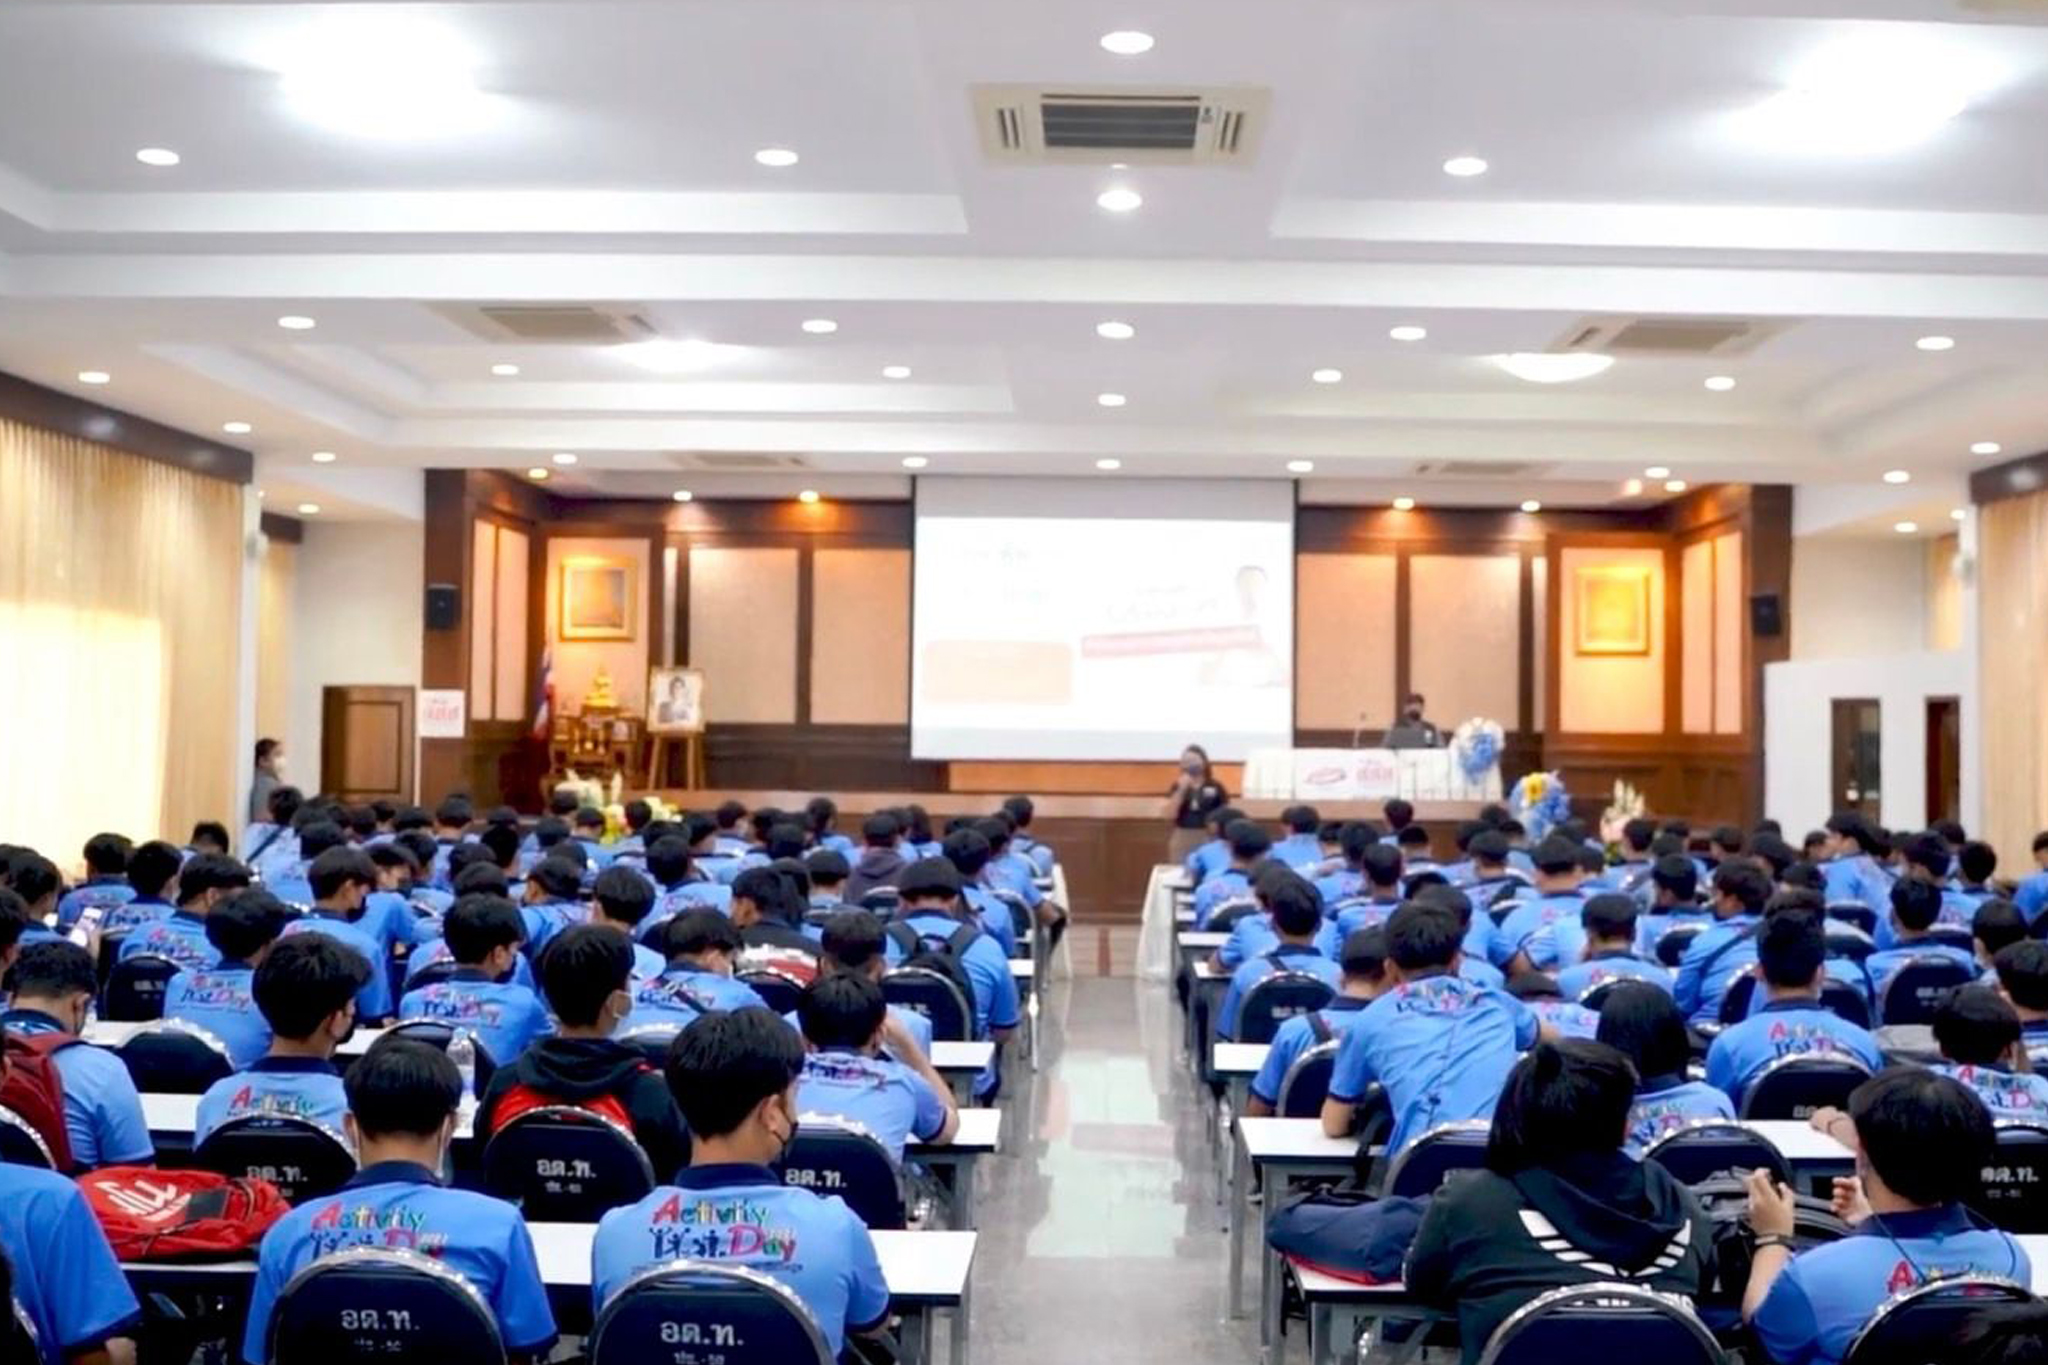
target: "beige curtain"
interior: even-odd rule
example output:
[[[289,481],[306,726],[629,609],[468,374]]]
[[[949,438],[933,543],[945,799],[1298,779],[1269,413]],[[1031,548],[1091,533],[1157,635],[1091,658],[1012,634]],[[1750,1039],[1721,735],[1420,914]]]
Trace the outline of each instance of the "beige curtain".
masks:
[[[2000,875],[2017,876],[2032,870],[2030,847],[2034,834],[2048,824],[2048,492],[1986,504],[1979,513],[1980,684],[1983,722],[1975,739],[1983,758],[1985,835],[2001,853]]]
[[[239,765],[235,747],[242,490],[237,486],[66,435],[0,420],[0,746],[8,775],[0,784],[0,840],[36,846],[67,869],[76,866],[84,838],[101,829],[182,842],[198,818],[240,825],[232,805]]]

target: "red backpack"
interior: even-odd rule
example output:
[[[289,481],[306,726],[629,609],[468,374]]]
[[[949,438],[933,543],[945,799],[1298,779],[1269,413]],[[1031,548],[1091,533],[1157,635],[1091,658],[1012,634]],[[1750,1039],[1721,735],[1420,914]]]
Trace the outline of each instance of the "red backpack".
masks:
[[[77,1180],[119,1261],[220,1260],[252,1248],[290,1208],[274,1185],[261,1179],[232,1178],[201,1170],[120,1166],[103,1168]]]
[[[80,1040],[70,1034],[54,1031],[31,1034],[7,1030],[0,1037],[0,1104],[27,1124],[47,1146],[55,1170],[68,1173],[74,1167],[64,1112],[64,1087],[52,1054],[66,1047],[80,1044]]]
[[[617,1096],[607,1093],[583,1100],[574,1100],[550,1094],[522,1083],[511,1085],[495,1102],[487,1115],[491,1133],[498,1132],[522,1115],[542,1108],[561,1107],[585,1110],[613,1122],[628,1133],[635,1131],[629,1112]]]

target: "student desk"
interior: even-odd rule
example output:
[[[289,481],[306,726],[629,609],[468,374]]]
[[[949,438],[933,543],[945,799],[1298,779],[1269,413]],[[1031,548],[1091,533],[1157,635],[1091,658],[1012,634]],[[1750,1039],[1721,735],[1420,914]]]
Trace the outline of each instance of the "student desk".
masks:
[[[1229,933],[1183,929],[1176,933],[1177,967],[1182,970],[1191,970],[1195,963],[1205,959],[1222,947],[1230,937]]]
[[[1264,1212],[1276,1209],[1295,1180],[1340,1179],[1352,1173],[1359,1146],[1356,1137],[1330,1138],[1323,1133],[1319,1119],[1254,1118],[1238,1115],[1233,1124],[1235,1146],[1231,1166],[1231,1213],[1228,1227],[1230,1270],[1230,1315],[1242,1316],[1243,1238],[1252,1220],[1249,1205],[1249,1180],[1257,1179]],[[1275,1255],[1265,1246],[1262,1221],[1257,1230],[1260,1247],[1261,1344],[1268,1349],[1278,1340],[1279,1284]]]
[[[952,1311],[951,1356],[955,1365],[964,1361],[969,1315],[969,1279],[978,1235],[969,1231],[941,1232],[884,1231],[872,1234],[883,1276],[890,1289],[891,1310],[904,1318],[906,1355],[914,1363],[932,1360],[932,1312]],[[592,1224],[530,1223],[539,1268],[559,1327],[566,1334],[586,1333],[593,1317],[590,1303]],[[204,1294],[246,1300],[256,1269],[252,1259],[209,1263],[124,1263],[123,1270],[138,1295],[153,1292]]]
[[[1225,1086],[1222,1117],[1226,1125],[1235,1117],[1244,1114],[1250,1085],[1264,1061],[1270,1045],[1216,1041],[1211,1047],[1211,1071]],[[1214,1150],[1219,1166],[1219,1181],[1227,1172],[1221,1163],[1235,1163],[1237,1150],[1234,1142],[1225,1150]],[[1216,1141],[1217,1126],[1212,1122],[1210,1128],[1213,1150],[1221,1146]]]
[[[1009,960],[1010,973],[1019,992],[1024,1014],[1024,1049],[1033,1071],[1039,1067],[1039,1024],[1041,1008],[1040,971],[1043,961],[1043,950],[1027,958],[1013,958]],[[1033,940],[1035,946],[1042,937],[1034,923]]]
[[[1201,1060],[1205,1055],[1208,1038],[1201,1036],[1204,1030],[1213,1038],[1216,1016],[1232,976],[1232,972],[1213,970],[1207,960],[1197,960],[1190,968],[1190,991],[1186,1013],[1186,1056],[1199,1077]]]

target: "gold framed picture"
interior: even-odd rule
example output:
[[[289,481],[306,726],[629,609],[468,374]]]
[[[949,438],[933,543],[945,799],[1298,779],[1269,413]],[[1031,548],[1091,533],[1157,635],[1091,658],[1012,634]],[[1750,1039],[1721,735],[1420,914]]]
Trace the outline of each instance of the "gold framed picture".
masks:
[[[1650,569],[1643,566],[1591,566],[1575,569],[1575,652],[1580,655],[1647,655],[1651,650]]]
[[[634,611],[634,589],[632,565],[623,561],[589,557],[565,559],[561,566],[559,638],[566,641],[629,641],[635,638]]]
[[[689,735],[701,733],[705,725],[703,706],[704,673],[701,669],[689,667],[657,666],[650,670],[648,693],[649,702],[648,733],[656,735]]]

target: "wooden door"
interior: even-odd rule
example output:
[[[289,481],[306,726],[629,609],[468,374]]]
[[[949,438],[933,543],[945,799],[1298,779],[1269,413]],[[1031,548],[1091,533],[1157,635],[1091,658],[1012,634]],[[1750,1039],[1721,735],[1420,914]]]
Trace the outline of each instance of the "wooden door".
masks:
[[[1882,775],[1881,728],[1881,706],[1876,699],[1836,699],[1832,702],[1831,787],[1832,810],[1857,810],[1874,822],[1880,820]]]
[[[1942,820],[1958,820],[1960,816],[1960,704],[1956,697],[1926,699],[1926,780],[1927,826]]]
[[[346,685],[324,687],[321,757],[321,790],[352,803],[382,797],[407,802],[414,802],[415,690],[410,687]]]

